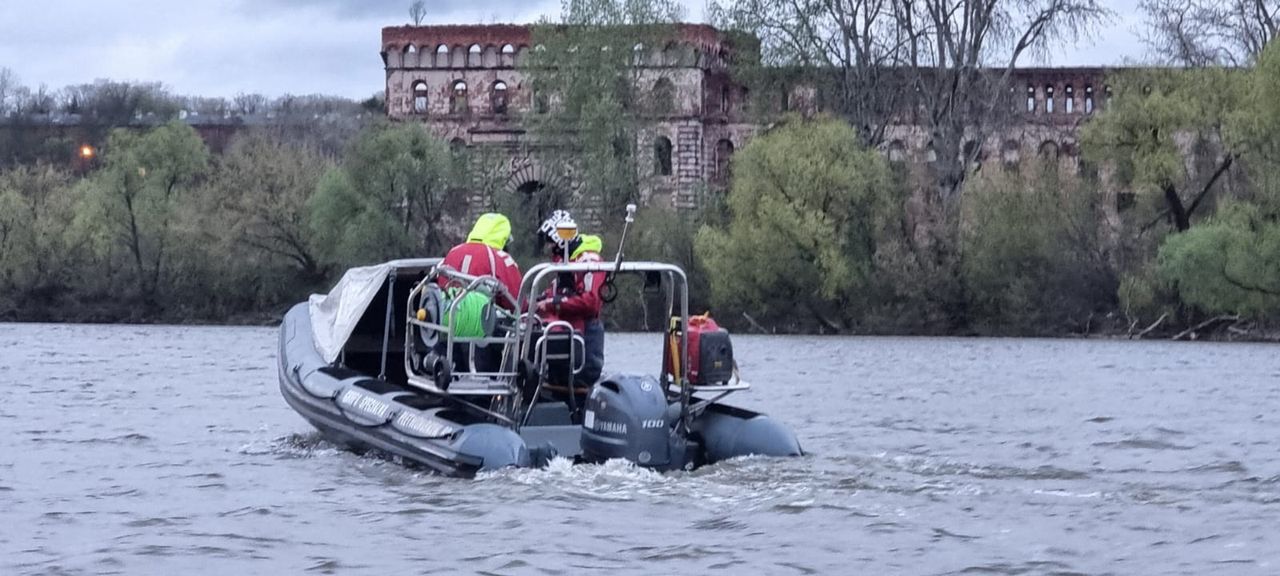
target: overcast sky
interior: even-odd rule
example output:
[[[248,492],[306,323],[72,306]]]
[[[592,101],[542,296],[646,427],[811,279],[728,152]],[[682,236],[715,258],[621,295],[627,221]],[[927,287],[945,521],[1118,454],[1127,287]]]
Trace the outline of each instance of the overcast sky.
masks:
[[[0,67],[11,68],[25,85],[55,88],[104,79],[162,82],[176,93],[226,97],[242,92],[268,95],[321,93],[363,98],[381,89],[384,81],[379,53],[381,26],[406,24],[408,0],[0,0]],[[1142,58],[1145,50],[1136,37],[1141,22],[1134,9],[1138,0],[1104,0],[1118,16],[1079,45],[1026,64],[1071,65],[1109,65]],[[462,23],[531,22],[543,15],[558,16],[560,0],[428,0],[428,23]],[[687,21],[703,21],[705,0],[681,0],[687,7]]]

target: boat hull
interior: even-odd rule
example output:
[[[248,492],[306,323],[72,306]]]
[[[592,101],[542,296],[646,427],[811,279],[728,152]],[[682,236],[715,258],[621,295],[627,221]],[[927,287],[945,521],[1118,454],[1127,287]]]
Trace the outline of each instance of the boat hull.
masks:
[[[326,437],[343,446],[359,451],[375,449],[451,476],[473,476],[478,470],[530,465],[529,454],[522,438],[508,428],[486,423],[468,423],[452,417],[457,411],[411,390],[351,370],[326,365],[312,343],[307,306],[301,303],[289,311],[281,327],[280,344],[280,390],[287,403]]]
[[[517,432],[509,428],[477,420],[475,416],[451,404],[448,399],[434,396],[361,372],[325,362],[313,342],[308,306],[303,302],[286,313],[279,333],[279,388],[287,403],[330,441],[355,451],[376,450],[446,475],[470,478],[482,470],[541,465],[555,456],[579,460],[598,460],[604,457],[625,457],[640,465],[660,469],[681,469],[743,455],[790,456],[802,454],[798,441],[787,428],[757,413],[715,403],[691,422],[691,435],[660,434],[664,459],[651,459],[645,454],[658,454],[659,450],[619,449],[614,456],[601,450],[585,453],[583,446],[644,442],[629,434],[612,438],[596,423],[577,424],[570,420],[568,407],[562,402],[537,403],[528,422]],[[679,405],[668,405],[659,394],[661,418],[673,425]],[[622,376],[619,381],[639,382],[640,377]],[[631,427],[638,432],[645,427],[641,424]]]

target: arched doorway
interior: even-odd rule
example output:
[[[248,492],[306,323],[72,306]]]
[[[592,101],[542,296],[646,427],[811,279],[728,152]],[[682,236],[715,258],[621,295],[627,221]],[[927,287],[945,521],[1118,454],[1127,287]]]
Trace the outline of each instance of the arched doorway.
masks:
[[[507,215],[511,222],[513,239],[509,250],[525,268],[543,258],[543,241],[538,229],[543,220],[550,216],[553,211],[560,209],[569,209],[566,195],[556,186],[542,180],[529,179],[519,183],[507,200]]]
[[[560,163],[551,162],[551,168],[535,155],[520,155],[511,158],[505,188],[496,194],[493,205],[511,220],[513,241],[509,250],[521,265],[527,267],[543,259],[542,249],[543,245],[537,231],[542,221],[557,209],[574,209],[575,187],[570,168]]]

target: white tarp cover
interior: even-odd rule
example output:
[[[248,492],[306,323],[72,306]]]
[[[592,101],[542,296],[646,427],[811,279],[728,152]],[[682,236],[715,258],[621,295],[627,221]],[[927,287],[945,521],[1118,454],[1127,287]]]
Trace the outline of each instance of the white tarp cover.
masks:
[[[314,294],[309,297],[309,311],[315,348],[327,363],[332,363],[337,359],[367,307],[381,289],[385,289],[385,280],[393,270],[417,272],[427,271],[440,262],[440,258],[398,259],[377,265],[349,269],[327,295]]]
[[[380,290],[384,289],[387,276],[395,267],[394,262],[349,269],[327,295],[314,294],[309,297],[309,310],[315,347],[326,362],[331,363],[337,359],[367,307]]]

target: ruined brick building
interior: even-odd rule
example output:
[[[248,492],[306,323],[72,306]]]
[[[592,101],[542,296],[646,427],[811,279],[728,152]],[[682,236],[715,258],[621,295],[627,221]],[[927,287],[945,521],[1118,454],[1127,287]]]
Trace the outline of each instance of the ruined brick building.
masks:
[[[534,49],[530,25],[448,25],[387,27],[382,30],[381,56],[385,64],[387,115],[394,120],[423,122],[438,136],[458,146],[500,149],[508,160],[506,192],[533,191],[544,185],[573,186],[572,182],[547,183],[554,176],[539,166],[519,118],[542,106],[521,66]],[[644,200],[686,208],[696,204],[698,189],[722,186],[728,177],[729,159],[764,127],[747,110],[747,89],[732,78],[729,59],[733,44],[725,34],[707,24],[681,24],[676,27],[675,39],[664,46],[636,46],[642,86],[633,87],[648,98],[670,100],[666,112],[653,118],[640,144]],[[1013,73],[1018,119],[983,143],[983,160],[1015,164],[1033,154],[1055,159],[1064,164],[1078,164],[1078,128],[1110,95],[1104,83],[1104,68],[1025,68]],[[883,151],[891,161],[921,164],[932,158],[927,131],[908,122],[888,127]],[[798,84],[780,90],[779,110],[813,107],[813,88]]]

